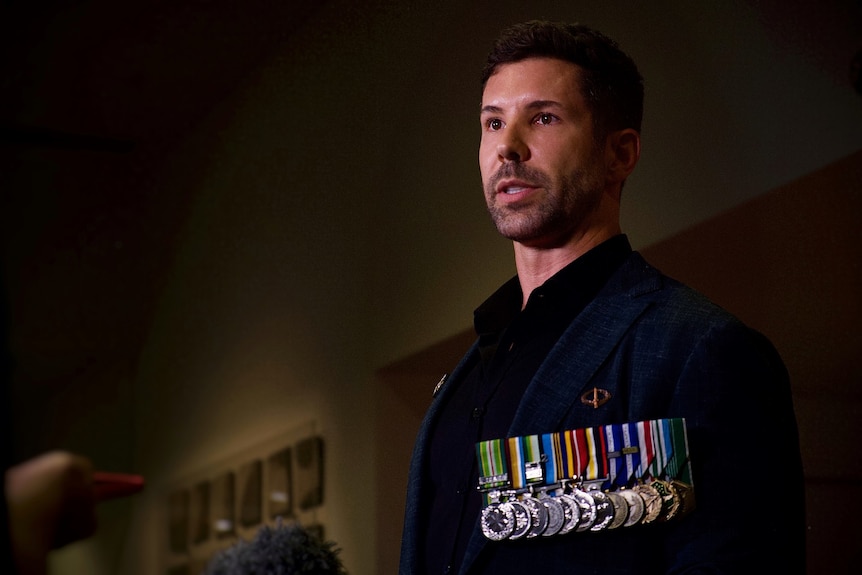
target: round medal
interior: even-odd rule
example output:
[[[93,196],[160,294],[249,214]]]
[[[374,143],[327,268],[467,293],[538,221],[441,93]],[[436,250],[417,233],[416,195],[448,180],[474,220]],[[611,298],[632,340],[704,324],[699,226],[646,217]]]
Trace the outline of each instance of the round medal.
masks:
[[[610,524],[614,517],[614,507],[609,497],[604,492],[597,490],[587,492],[594,498],[596,509],[596,518],[594,523],[590,528],[591,531],[600,531],[606,529]]]
[[[694,489],[691,485],[678,480],[674,480],[671,482],[680,498],[680,509],[677,514],[679,517],[686,515],[695,509],[695,502]]]
[[[572,491],[571,495],[577,502],[580,509],[580,519],[575,531],[580,532],[589,530],[596,521],[596,504],[592,496],[586,492],[576,488]]]
[[[557,497],[546,496],[538,499],[545,507],[547,511],[549,520],[546,528],[542,533],[543,536],[551,536],[560,532],[565,521],[565,512],[561,503]]]
[[[628,505],[628,516],[623,525],[625,527],[629,527],[638,524],[643,518],[645,514],[645,505],[644,500],[639,493],[631,489],[624,489],[618,492],[618,494],[625,499]]]
[[[662,503],[661,496],[657,490],[652,486],[648,484],[639,484],[632,488],[643,498],[645,506],[645,513],[641,523],[646,524],[651,523],[657,519],[661,513],[662,509]]]
[[[659,493],[662,499],[662,511],[657,521],[668,521],[678,514],[680,506],[680,497],[676,490],[669,482],[661,480],[654,480],[652,484]]]
[[[513,509],[515,517],[515,525],[513,530],[508,539],[516,540],[525,536],[530,529],[531,525],[530,510],[520,500],[512,500],[510,503]]]
[[[527,507],[530,512],[531,525],[526,535],[527,538],[533,538],[539,536],[547,528],[549,521],[548,512],[545,507],[535,498],[528,496],[521,500]]]
[[[607,529],[615,529],[620,527],[624,524],[628,517],[628,505],[625,499],[616,492],[608,492],[607,495],[613,505],[614,511],[613,519],[607,527]]]
[[[560,530],[560,534],[564,534],[568,533],[577,527],[580,519],[580,507],[576,499],[568,494],[562,494],[557,497],[563,507],[564,515],[564,524]]]
[[[494,541],[499,541],[508,538],[514,529],[515,521],[514,511],[510,503],[506,502],[502,503],[493,503],[484,508],[482,512],[481,525],[483,533],[487,539]]]

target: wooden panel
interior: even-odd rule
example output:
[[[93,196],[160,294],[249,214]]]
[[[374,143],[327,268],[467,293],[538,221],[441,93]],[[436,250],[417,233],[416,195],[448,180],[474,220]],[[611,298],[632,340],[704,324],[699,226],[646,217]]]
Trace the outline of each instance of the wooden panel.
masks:
[[[853,155],[642,251],[649,261],[667,273],[696,288],[771,338],[785,361],[791,376],[806,478],[808,526],[808,572],[813,573],[849,573],[858,568],[858,545],[862,532],[854,506],[846,504],[862,486],[862,460],[855,455],[853,440],[862,436],[862,365],[857,358],[862,349],[862,255],[860,248],[862,237],[862,150]]]

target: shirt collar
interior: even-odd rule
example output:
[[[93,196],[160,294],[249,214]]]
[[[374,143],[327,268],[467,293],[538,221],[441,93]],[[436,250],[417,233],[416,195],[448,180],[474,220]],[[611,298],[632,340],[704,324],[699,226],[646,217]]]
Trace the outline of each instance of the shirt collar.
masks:
[[[603,242],[564,267],[531,293],[525,311],[551,311],[556,314],[568,314],[568,310],[576,310],[582,308],[586,300],[591,299],[601,288],[632,251],[627,235],[620,234]],[[499,335],[520,312],[523,296],[517,275],[505,283],[474,311],[474,326],[479,337]]]

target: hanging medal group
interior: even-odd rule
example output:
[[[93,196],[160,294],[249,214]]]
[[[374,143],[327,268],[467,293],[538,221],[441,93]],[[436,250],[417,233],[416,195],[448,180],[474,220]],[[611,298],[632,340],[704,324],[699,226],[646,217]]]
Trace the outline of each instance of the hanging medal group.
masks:
[[[694,509],[694,498],[684,418],[675,418],[609,425],[545,434],[481,441],[476,446],[480,474],[478,487],[485,499],[480,523],[485,537],[492,541],[527,539],[542,536],[546,537],[574,532],[600,531],[668,521],[681,517]]]

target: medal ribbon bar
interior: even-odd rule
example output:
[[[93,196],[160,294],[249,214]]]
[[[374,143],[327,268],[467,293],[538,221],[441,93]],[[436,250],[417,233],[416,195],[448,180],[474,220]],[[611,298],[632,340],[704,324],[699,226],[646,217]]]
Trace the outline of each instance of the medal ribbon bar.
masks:
[[[492,489],[507,486],[509,482],[507,457],[504,445],[502,439],[494,439],[480,442],[476,444],[477,456],[479,467],[479,484],[481,489]]]
[[[685,422],[681,417],[616,424],[549,433],[483,441],[475,444],[479,467],[479,487],[484,499],[482,525],[486,536],[493,539],[531,537],[561,533],[604,530],[656,521],[667,521],[684,515],[695,507]],[[632,510],[627,520],[614,521],[606,512],[611,496],[628,502],[623,506]],[[582,522],[577,522],[577,510],[571,510],[580,496]],[[548,521],[548,512],[556,507],[556,521]],[[535,510],[537,500],[547,509],[538,514]],[[655,507],[655,499],[661,496],[661,514]],[[644,513],[644,506],[655,510],[639,520]],[[527,508],[533,509],[528,519],[524,514]],[[585,504],[585,497],[594,503]]]

